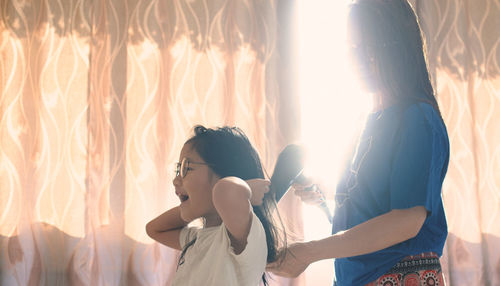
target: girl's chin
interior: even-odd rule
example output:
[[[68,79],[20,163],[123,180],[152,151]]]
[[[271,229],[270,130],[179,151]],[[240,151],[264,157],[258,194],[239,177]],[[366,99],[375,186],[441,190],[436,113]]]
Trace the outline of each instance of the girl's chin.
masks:
[[[180,211],[180,218],[186,222],[191,222],[197,219],[202,217],[202,215],[198,213],[198,214],[190,212],[187,208],[183,208],[181,204]]]
[[[181,203],[180,210],[180,215],[181,219],[187,222],[189,222],[193,220],[194,220],[194,219],[190,213],[185,209],[184,208],[182,204]]]
[[[192,216],[188,215],[182,215],[181,213],[181,219],[186,222],[189,223],[195,220],[196,218]]]

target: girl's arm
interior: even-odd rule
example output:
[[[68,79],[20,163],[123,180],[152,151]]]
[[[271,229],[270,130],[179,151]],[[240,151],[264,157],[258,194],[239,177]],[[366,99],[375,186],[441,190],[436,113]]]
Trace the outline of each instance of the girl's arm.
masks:
[[[189,223],[181,219],[179,205],[165,212],[151,221],[146,225],[146,233],[153,239],[169,247],[179,250],[181,249],[179,238],[181,229]]]
[[[251,196],[251,190],[247,183],[241,179],[234,177],[226,177],[219,180],[214,186],[212,194],[213,204],[222,220],[229,233],[231,244],[236,254],[240,253],[244,250],[247,243],[247,238],[251,227],[252,211],[250,202]]]
[[[288,252],[281,264],[275,263],[268,265],[268,269],[274,273],[282,276],[291,277],[296,277],[306,269],[309,264],[323,259],[349,257],[371,253],[394,245],[407,240],[416,236],[420,230],[427,216],[427,211],[422,205],[407,209],[396,209],[360,224],[348,230],[337,233],[324,239],[291,245],[287,250]]]

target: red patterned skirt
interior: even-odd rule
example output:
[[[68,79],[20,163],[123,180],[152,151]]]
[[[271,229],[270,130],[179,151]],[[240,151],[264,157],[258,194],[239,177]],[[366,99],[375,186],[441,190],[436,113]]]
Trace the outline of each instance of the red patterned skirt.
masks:
[[[446,284],[442,273],[438,255],[432,252],[428,253],[423,253],[418,255],[405,257],[404,259],[399,262],[385,274],[374,281],[365,285],[366,286],[442,286]]]

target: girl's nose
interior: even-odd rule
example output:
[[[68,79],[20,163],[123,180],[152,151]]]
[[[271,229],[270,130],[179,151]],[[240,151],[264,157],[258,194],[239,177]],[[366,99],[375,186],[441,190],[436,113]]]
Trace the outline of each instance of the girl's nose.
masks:
[[[181,176],[179,175],[177,176],[175,176],[172,182],[175,187],[181,186],[182,182]]]

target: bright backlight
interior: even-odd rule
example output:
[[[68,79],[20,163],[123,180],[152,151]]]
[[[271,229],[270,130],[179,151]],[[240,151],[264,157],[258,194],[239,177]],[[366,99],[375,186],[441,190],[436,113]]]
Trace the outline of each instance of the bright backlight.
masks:
[[[323,181],[329,190],[333,191],[338,173],[338,169],[348,145],[351,143],[353,135],[358,131],[361,124],[360,120],[367,110],[371,99],[365,94],[360,93],[353,78],[347,58],[345,40],[346,24],[346,10],[348,1],[315,0],[299,1],[299,61],[302,125],[302,140],[308,150],[309,160],[307,167],[309,171]]]
[[[308,154],[308,162],[306,162],[306,171],[321,183],[322,188],[328,198],[333,198],[340,165],[346,152],[354,137],[362,126],[362,119],[370,105],[370,97],[359,92],[351,72],[346,51],[346,15],[348,0],[299,0],[298,14],[299,40],[299,78],[301,105],[301,118],[302,142],[306,147]],[[330,234],[331,226],[325,216],[318,208],[306,205],[304,209],[304,240],[318,239],[326,237]],[[324,260],[310,266],[306,272],[306,285],[332,285],[333,273],[333,260]],[[334,205],[330,199],[328,203],[332,212]]]

